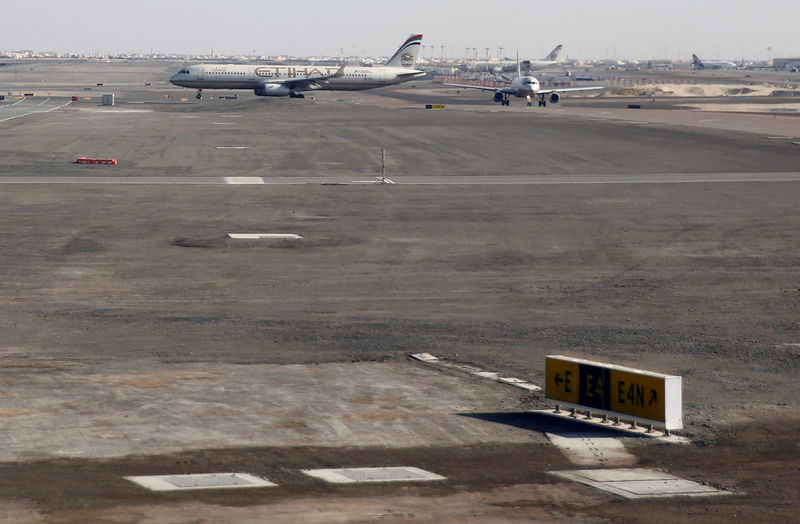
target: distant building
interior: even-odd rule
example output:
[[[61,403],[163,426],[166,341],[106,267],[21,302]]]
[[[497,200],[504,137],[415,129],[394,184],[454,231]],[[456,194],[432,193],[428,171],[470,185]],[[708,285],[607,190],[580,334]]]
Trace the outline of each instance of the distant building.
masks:
[[[782,70],[786,69],[795,71],[800,70],[800,57],[793,58],[773,58],[773,67],[777,70]]]
[[[655,70],[670,70],[675,68],[674,62],[670,60],[651,60],[647,62],[647,68]]]

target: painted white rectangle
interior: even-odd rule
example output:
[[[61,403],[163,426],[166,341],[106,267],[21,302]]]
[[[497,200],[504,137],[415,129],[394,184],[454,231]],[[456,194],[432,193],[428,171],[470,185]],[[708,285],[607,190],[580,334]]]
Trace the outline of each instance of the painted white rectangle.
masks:
[[[702,496],[731,495],[730,491],[721,490],[656,470],[636,469],[575,470],[571,471],[549,472],[554,475],[599,489],[630,499],[643,498],[659,498],[679,496]]]
[[[447,480],[445,477],[414,467],[371,467],[367,468],[351,468],[329,469],[302,470],[305,474],[328,482],[341,484],[350,483],[408,482]]]
[[[208,474],[169,475],[147,476],[130,476],[124,478],[152,491],[175,491],[217,489],[231,489],[265,487],[273,487],[278,486],[268,480],[244,473],[214,473]]]
[[[262,177],[225,177],[225,183],[233,185],[255,185],[264,184],[264,181]]]
[[[425,362],[434,362],[439,360],[439,358],[429,353],[419,353],[417,354],[413,354],[411,355],[414,359]]]
[[[254,233],[236,234],[232,233],[227,236],[232,239],[237,239],[258,240],[262,239],[275,240],[302,240],[303,236],[296,234],[283,234],[261,233]]]
[[[479,377],[493,380],[497,380],[499,376],[500,375],[496,372],[480,371],[473,371],[472,374]]]

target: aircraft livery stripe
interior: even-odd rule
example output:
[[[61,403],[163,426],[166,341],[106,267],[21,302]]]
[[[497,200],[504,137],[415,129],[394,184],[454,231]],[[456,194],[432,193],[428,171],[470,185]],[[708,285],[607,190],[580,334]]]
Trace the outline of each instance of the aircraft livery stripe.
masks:
[[[410,43],[417,41],[418,44],[422,39],[422,35],[414,35],[409,38],[403,45],[403,47],[404,47]]]

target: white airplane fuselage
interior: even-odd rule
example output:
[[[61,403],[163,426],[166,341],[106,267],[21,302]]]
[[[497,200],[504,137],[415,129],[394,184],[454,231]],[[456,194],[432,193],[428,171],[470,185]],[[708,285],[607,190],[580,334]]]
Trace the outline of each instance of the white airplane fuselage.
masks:
[[[287,88],[292,89],[292,80],[303,81],[309,78],[335,75],[340,68],[336,66],[326,66],[282,64],[246,65],[222,64],[199,64],[186,67],[169,79],[172,84],[184,87],[200,89],[240,89],[257,90],[277,81],[282,81]],[[361,90],[393,85],[424,76],[426,72],[400,67],[375,67],[345,66],[340,77],[328,79],[308,89],[334,90]]]
[[[534,76],[520,76],[512,79],[510,87],[517,90],[514,94],[517,98],[532,98],[538,95],[540,90],[540,83]]]

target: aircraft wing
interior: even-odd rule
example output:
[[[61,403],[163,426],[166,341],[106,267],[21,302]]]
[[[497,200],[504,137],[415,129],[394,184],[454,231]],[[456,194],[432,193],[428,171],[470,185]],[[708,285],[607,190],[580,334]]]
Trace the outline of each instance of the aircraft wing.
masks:
[[[553,93],[560,93],[581,91],[598,90],[604,89],[606,86],[593,86],[591,87],[583,87],[569,88],[553,89],[549,89],[539,90],[538,93],[540,95],[545,95]]]
[[[481,86],[473,85],[459,84],[443,83],[442,85],[451,87],[455,87],[471,89],[477,89],[486,91],[499,92],[507,94],[515,94],[517,91],[513,88],[505,88],[497,87]]]
[[[422,71],[416,70],[415,70],[403,73],[396,74],[398,78],[404,78],[409,77],[420,76],[424,74],[427,74]]]
[[[329,80],[343,77],[345,68],[347,64],[344,64],[334,73],[330,75],[323,75],[300,78],[290,78],[265,80],[263,83],[268,84],[285,84],[295,90],[313,89],[317,89],[321,87],[319,84],[323,84],[328,83]]]

